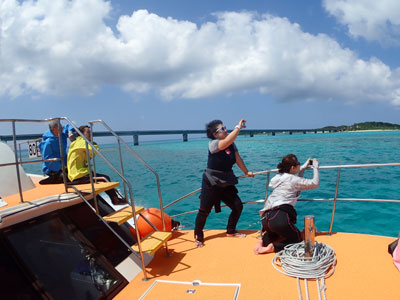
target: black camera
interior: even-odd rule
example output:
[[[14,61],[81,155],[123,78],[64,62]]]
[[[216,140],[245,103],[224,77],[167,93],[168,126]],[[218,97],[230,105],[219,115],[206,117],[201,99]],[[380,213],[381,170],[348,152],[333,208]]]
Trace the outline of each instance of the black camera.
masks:
[[[309,165],[313,165],[313,160],[310,160],[309,163]]]

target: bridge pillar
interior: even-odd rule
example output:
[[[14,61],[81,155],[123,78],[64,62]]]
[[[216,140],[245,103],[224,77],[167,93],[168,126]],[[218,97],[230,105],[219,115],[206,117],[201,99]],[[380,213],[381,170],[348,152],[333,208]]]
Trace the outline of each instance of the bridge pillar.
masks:
[[[272,136],[275,136],[275,132],[272,132]]]
[[[133,137],[133,141],[135,146],[139,145],[139,136],[138,135],[134,135]]]
[[[187,142],[188,140],[188,134],[187,133],[183,133],[183,142]]]
[[[292,131],[289,131],[289,135],[292,135]]]
[[[316,134],[317,132],[315,129],[314,133]]]
[[[252,132],[250,132],[250,137],[253,137],[254,135],[254,133]]]

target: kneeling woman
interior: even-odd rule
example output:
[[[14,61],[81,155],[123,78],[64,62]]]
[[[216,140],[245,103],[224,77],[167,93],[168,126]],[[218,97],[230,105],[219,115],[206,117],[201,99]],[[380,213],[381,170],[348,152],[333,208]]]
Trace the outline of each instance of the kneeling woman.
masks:
[[[314,189],[319,186],[319,169],[318,160],[314,158],[313,160],[309,159],[301,166],[297,158],[294,154],[289,154],[283,158],[281,163],[278,164],[279,174],[273,177],[269,186],[274,189],[272,193],[268,198],[263,208],[260,212],[264,234],[261,241],[259,241],[254,249],[254,254],[261,254],[265,253],[278,252],[283,249],[286,245],[302,241],[302,235],[296,226],[297,214],[294,207],[300,195],[300,191],[305,190]],[[302,178],[305,170],[309,165],[313,168],[313,179],[308,179]]]

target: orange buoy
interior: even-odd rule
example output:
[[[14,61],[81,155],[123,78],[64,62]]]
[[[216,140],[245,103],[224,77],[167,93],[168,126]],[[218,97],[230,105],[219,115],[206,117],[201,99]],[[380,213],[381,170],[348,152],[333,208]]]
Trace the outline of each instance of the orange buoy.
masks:
[[[146,236],[150,233],[155,231],[155,229],[143,219],[142,215],[154,225],[158,230],[163,231],[163,227],[162,223],[161,212],[159,209],[153,208],[149,208],[145,210],[144,210],[138,218],[137,223],[137,228],[139,229],[139,233],[142,238]],[[170,232],[172,228],[172,220],[170,216],[168,216],[164,211],[165,226],[165,230]]]
[[[130,231],[132,236],[136,239],[136,230],[132,227],[130,226],[128,227]]]

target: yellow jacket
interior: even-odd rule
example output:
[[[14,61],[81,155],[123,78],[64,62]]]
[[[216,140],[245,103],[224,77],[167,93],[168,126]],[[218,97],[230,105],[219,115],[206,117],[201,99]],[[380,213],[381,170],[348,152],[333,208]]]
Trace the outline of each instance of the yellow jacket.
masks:
[[[88,164],[87,159],[85,141],[81,136],[78,136],[75,141],[71,143],[68,153],[67,162],[68,173],[68,177],[70,181],[76,180],[89,174]],[[92,158],[92,148],[89,144],[88,146],[90,158]],[[95,147],[98,149],[100,148],[94,142]]]

